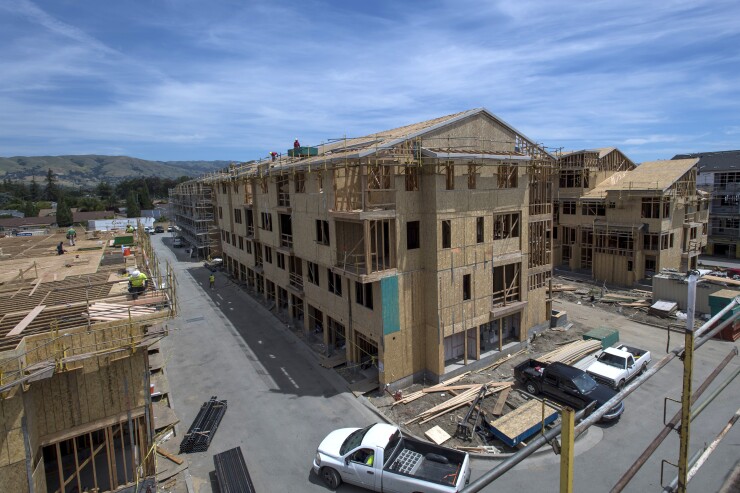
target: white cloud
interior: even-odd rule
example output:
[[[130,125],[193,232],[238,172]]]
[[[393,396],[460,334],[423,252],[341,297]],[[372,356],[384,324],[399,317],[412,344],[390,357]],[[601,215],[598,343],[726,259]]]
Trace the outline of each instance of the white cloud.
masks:
[[[114,33],[92,29],[93,20],[43,11],[35,3],[0,1],[0,8],[11,14],[0,22],[0,31],[17,21],[26,23],[15,37],[0,35],[0,104],[8,116],[0,125],[0,155],[15,147],[45,149],[48,141],[78,147],[119,148],[129,153],[161,147],[157,158],[186,158],[203,147],[246,159],[289,143],[296,136],[309,143],[342,136],[363,134],[484,105],[536,140],[554,147],[631,146],[641,159],[665,145],[699,145],[713,133],[733,134],[734,112],[740,103],[738,55],[725,47],[735,34],[738,7],[729,2],[606,3],[512,2],[483,3],[468,1],[411,5],[379,2],[371,13],[358,11],[350,4],[255,2],[234,5],[214,4],[205,9],[197,2],[133,5]],[[103,3],[88,5],[92,17],[113,15]],[[142,40],[126,37],[126,28],[149,36]]]

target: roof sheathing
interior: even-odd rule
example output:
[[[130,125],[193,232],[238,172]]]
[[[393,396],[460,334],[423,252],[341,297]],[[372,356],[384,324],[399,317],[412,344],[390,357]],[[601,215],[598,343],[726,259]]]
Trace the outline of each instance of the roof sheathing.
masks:
[[[312,157],[296,158],[281,156],[277,161],[273,161],[269,158],[246,165],[234,166],[233,173],[225,172],[204,176],[201,180],[206,181],[216,181],[226,178],[232,178],[252,174],[262,175],[277,172],[302,170],[317,166],[331,164],[345,160],[361,159],[391,148],[408,140],[417,138],[476,115],[484,115],[511,132],[517,137],[549,158],[555,160],[555,156],[485,108],[478,108],[469,110],[360,137],[344,139],[317,146],[320,154]],[[484,156],[491,158],[493,154]]]
[[[583,198],[603,198],[608,191],[656,191],[664,192],[668,189],[698,163],[698,159],[685,159],[683,160],[661,160],[642,163],[633,170],[617,173],[603,181],[583,196]]]

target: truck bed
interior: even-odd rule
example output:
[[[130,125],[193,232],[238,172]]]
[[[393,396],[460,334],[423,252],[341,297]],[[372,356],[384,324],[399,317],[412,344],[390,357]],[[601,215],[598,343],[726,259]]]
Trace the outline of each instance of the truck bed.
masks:
[[[400,449],[388,462],[384,470],[393,473],[417,478],[427,481],[450,486],[454,486],[460,474],[465,457],[465,453],[454,451],[405,437]],[[447,459],[447,463],[439,460],[434,460],[436,457]]]

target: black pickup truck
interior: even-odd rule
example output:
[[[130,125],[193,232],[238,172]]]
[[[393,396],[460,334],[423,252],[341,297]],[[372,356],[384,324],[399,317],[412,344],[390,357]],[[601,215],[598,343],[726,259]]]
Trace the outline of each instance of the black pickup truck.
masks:
[[[578,410],[585,408],[595,400],[597,409],[616,395],[616,391],[604,385],[597,383],[592,377],[582,370],[559,362],[549,364],[530,359],[517,366],[514,370],[515,378],[526,388],[527,392],[535,395],[541,393],[555,401]],[[602,421],[610,421],[618,419],[624,411],[624,404],[620,402],[602,417]]]

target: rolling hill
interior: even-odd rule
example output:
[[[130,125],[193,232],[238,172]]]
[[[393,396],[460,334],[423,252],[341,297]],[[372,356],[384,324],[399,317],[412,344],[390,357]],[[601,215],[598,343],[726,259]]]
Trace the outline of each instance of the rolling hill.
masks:
[[[229,161],[152,161],[124,156],[86,155],[69,155],[67,156],[36,156],[30,157],[20,156],[4,158],[0,156],[0,179],[8,179],[22,181],[30,181],[35,175],[37,182],[42,182],[49,168],[53,170],[60,184],[70,186],[93,186],[102,181],[113,183],[126,179],[147,176],[158,176],[162,178],[177,178],[183,176],[197,176],[207,172],[228,166]]]

